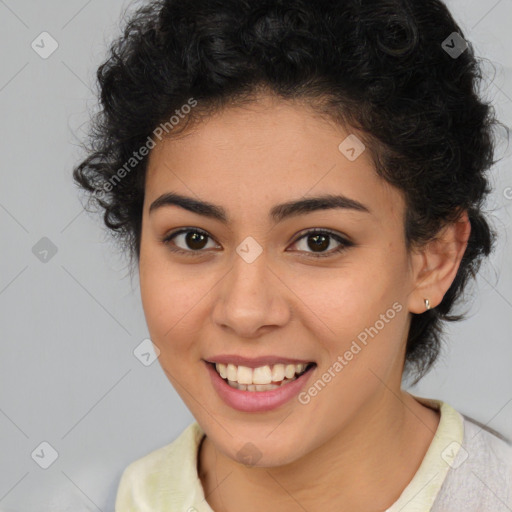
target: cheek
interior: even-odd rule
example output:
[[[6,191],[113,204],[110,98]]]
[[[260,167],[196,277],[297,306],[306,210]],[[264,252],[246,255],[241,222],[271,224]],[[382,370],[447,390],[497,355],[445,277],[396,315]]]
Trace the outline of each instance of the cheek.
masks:
[[[296,276],[295,285],[303,305],[303,319],[310,319],[305,323],[313,335],[322,345],[331,363],[340,355],[347,353],[347,360],[380,366],[388,361],[394,360],[401,347],[407,319],[403,288],[403,270],[400,266],[400,261],[375,257],[365,259],[361,257],[356,261],[347,261],[343,268],[327,269],[324,273],[316,271]],[[400,260],[401,256],[397,254],[395,260]]]
[[[191,340],[196,339],[196,333],[204,322],[197,319],[201,311],[201,303],[212,286],[207,279],[201,279],[201,277],[177,268],[159,256],[152,257],[148,250],[144,254],[141,249],[140,278],[141,297],[146,321],[151,338],[161,351],[162,358],[166,359],[168,355],[180,353],[190,349]]]
[[[358,273],[352,267],[350,272],[335,279],[316,280],[316,287],[309,286],[310,291],[304,301],[307,307],[309,322],[308,327],[322,352],[318,380],[305,392],[312,415],[332,414],[333,404],[341,404],[344,409],[343,417],[350,417],[375,395],[386,389],[382,382],[387,382],[390,376],[399,370],[404,347],[403,338],[407,323],[407,312],[400,294],[389,275],[369,276],[367,272]]]
[[[294,276],[294,290],[315,317],[322,321],[326,328],[330,328],[334,333],[347,332],[354,328],[363,328],[375,322],[381,313],[385,313],[395,301],[400,299],[401,292],[392,269],[385,269],[383,264],[365,263],[359,264],[347,264],[345,268],[327,269],[323,272],[315,271],[301,273]]]

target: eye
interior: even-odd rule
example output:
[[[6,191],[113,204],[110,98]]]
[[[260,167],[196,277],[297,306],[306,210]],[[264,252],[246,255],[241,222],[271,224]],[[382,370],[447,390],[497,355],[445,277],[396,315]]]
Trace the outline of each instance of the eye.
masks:
[[[312,250],[311,256],[316,257],[325,257],[332,256],[341,252],[354,245],[354,243],[337,234],[324,230],[317,229],[308,231],[295,241],[294,245],[300,242],[303,244],[303,249],[306,253],[308,248]],[[324,250],[330,247],[333,240],[339,246],[329,251]]]
[[[335,233],[326,230],[318,229],[314,229],[306,232],[292,244],[297,245],[303,244],[303,249],[299,248],[299,252],[305,252],[314,258],[331,256],[339,253],[354,245],[354,243]],[[212,237],[206,232],[197,228],[182,228],[165,236],[161,241],[173,252],[190,256],[199,256],[204,252],[203,249],[207,249],[209,240],[213,241]],[[331,246],[333,241],[339,245],[333,249],[325,251]],[[181,248],[179,244],[183,244]],[[307,251],[311,248],[311,252]]]
[[[213,240],[208,233],[197,228],[183,228],[165,236],[162,240],[164,244],[169,246],[169,249],[173,252],[194,256],[201,254],[203,249],[208,248],[207,245],[208,239]],[[182,248],[177,244],[181,243],[185,248]]]

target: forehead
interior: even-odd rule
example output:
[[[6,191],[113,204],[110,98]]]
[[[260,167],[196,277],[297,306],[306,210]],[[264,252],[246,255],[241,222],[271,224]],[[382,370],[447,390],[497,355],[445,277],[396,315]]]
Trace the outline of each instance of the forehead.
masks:
[[[196,196],[238,211],[246,210],[250,205],[253,210],[269,209],[273,204],[303,197],[338,193],[370,205],[377,215],[401,215],[403,206],[402,194],[377,175],[370,153],[367,149],[357,156],[362,147],[357,145],[362,135],[349,127],[343,127],[327,119],[304,105],[264,97],[249,105],[224,109],[193,125],[191,129],[176,138],[167,138],[159,141],[150,154],[146,178],[146,210],[149,203],[162,193],[173,191]],[[354,152],[345,153],[347,146],[355,146],[357,159],[353,160]]]

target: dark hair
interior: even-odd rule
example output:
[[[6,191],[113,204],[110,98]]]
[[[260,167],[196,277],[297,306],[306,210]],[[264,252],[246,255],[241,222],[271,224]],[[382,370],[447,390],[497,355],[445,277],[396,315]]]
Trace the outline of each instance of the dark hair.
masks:
[[[124,34],[112,43],[107,60],[97,70],[102,108],[93,120],[88,157],[74,169],[73,177],[102,211],[105,224],[129,254],[131,263],[139,259],[142,209],[147,155],[134,161],[134,153],[147,144],[159,125],[164,124],[167,137],[172,137],[197,120],[223,108],[252,100],[261,92],[306,103],[337,122],[360,130],[380,176],[402,191],[406,200],[405,233],[408,248],[432,240],[443,226],[455,220],[466,209],[471,223],[471,237],[454,281],[438,307],[413,316],[407,343],[405,372],[414,371],[418,383],[439,355],[443,320],[454,321],[464,317],[450,313],[470,278],[475,276],[483,256],[491,253],[495,235],[482,212],[483,201],[490,190],[485,173],[494,163],[493,125],[498,124],[492,107],[479,97],[478,87],[483,77],[473,49],[441,0],[171,0],[159,0],[138,8],[126,23]],[[193,98],[197,104],[175,129],[168,120]],[[459,49],[460,56],[448,50]]]

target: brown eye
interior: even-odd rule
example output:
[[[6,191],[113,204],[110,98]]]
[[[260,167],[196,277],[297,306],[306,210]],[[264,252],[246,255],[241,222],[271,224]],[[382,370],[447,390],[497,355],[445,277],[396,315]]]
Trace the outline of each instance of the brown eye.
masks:
[[[329,247],[330,237],[329,235],[319,234],[321,235],[310,235],[307,237],[308,243],[308,247],[315,251],[324,251]]]
[[[197,229],[188,228],[186,229],[182,229],[167,236],[162,241],[164,244],[169,245],[172,251],[182,253],[198,253],[203,252],[203,249],[207,248],[208,241],[212,238],[205,232]]]
[[[199,250],[204,248],[206,244],[207,240],[207,236],[203,235],[202,233],[194,232],[188,232],[185,236],[185,242],[188,247],[194,250]]]
[[[354,245],[354,243],[337,234],[322,230],[315,230],[304,233],[293,245],[299,245],[300,241],[303,247],[298,250],[305,252],[314,257],[325,257],[334,255],[339,253]],[[327,251],[330,246],[331,250]]]

